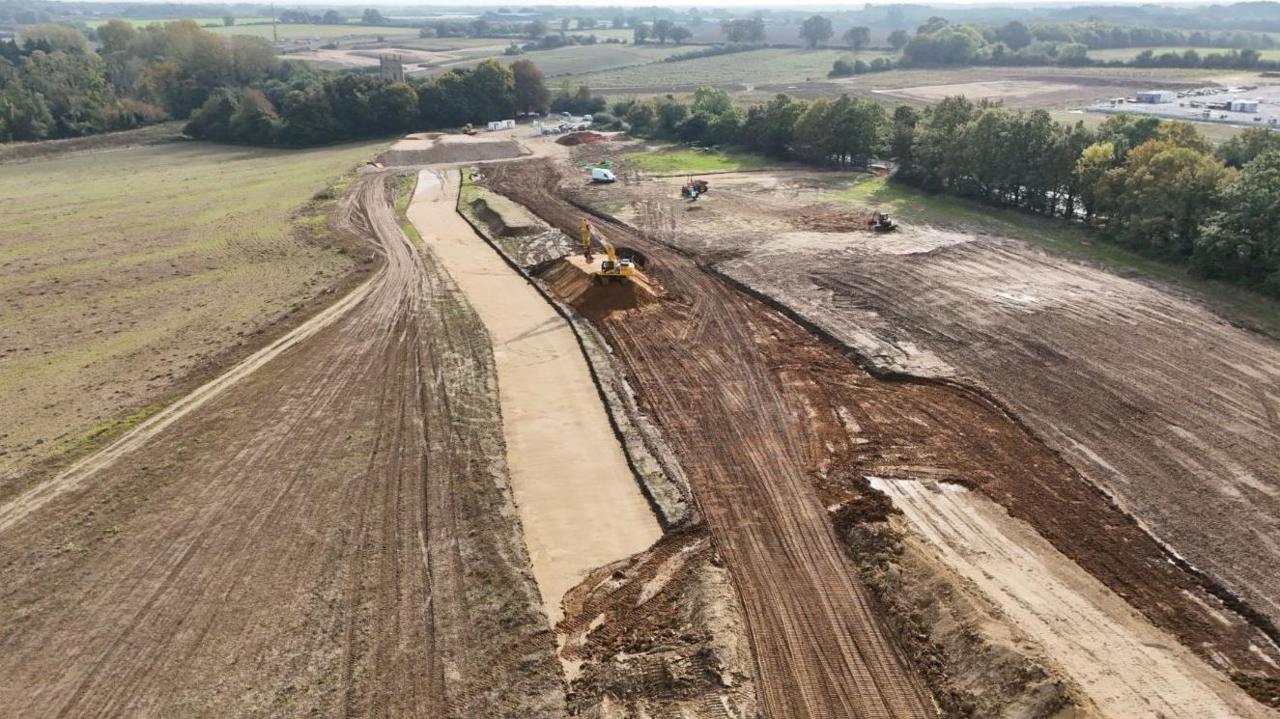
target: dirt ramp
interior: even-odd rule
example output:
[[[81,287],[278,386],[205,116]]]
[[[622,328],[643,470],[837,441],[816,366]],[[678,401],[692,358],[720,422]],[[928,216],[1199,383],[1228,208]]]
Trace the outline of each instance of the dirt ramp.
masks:
[[[615,313],[638,309],[657,302],[658,296],[652,287],[644,280],[635,278],[626,282],[600,283],[595,280],[584,260],[579,255],[555,260],[538,273],[556,297],[571,305],[584,316],[593,319],[601,319]]]

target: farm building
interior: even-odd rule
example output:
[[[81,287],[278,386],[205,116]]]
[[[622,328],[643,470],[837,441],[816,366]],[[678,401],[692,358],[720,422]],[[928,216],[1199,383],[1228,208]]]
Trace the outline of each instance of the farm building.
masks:
[[[1234,99],[1229,101],[1228,105],[1228,109],[1233,112],[1250,113],[1254,113],[1258,112],[1259,104],[1257,100],[1248,100]]]
[[[1139,91],[1136,95],[1137,101],[1141,103],[1160,104],[1174,102],[1175,96],[1173,92],[1162,90]]]

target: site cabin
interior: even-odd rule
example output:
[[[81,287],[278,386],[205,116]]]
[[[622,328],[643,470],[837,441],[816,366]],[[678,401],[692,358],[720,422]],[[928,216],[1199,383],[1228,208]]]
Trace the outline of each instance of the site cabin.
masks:
[[[1257,100],[1248,100],[1234,99],[1229,101],[1228,105],[1228,109],[1233,112],[1248,113],[1257,113],[1259,104]]]
[[[507,120],[491,121],[487,123],[488,130],[492,131],[508,129],[514,129],[516,125],[514,119],[505,119]]]
[[[1170,103],[1175,100],[1175,96],[1173,92],[1161,90],[1153,90],[1151,91],[1144,91],[1136,93],[1136,99],[1138,103],[1159,104]]]

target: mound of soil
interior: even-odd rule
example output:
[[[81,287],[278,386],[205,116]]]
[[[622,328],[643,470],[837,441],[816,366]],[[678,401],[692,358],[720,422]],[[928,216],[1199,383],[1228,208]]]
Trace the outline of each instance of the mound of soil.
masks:
[[[585,131],[566,134],[555,141],[560,145],[569,146],[575,146],[579,145],[605,141],[609,140],[608,136],[595,132]]]
[[[866,212],[852,212],[845,210],[819,206],[802,208],[792,216],[792,223],[797,227],[819,232],[840,232],[863,231],[869,230],[869,221],[872,215]]]
[[[576,255],[552,262],[538,273],[547,284],[554,295],[562,301],[572,305],[580,314],[591,319],[600,319],[616,313],[639,308],[657,301],[657,296],[646,281],[634,278],[627,282],[602,284],[597,282],[581,257]]]

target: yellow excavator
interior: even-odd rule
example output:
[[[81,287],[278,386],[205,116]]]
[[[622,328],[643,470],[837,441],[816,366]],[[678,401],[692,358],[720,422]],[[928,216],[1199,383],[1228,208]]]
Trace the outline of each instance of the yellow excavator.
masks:
[[[593,239],[598,242],[604,248],[607,258],[601,262],[600,270],[594,274],[596,281],[602,283],[627,281],[638,272],[633,261],[629,259],[619,259],[615,247],[597,231],[593,227],[586,217],[582,217],[580,229],[584,258],[588,263],[594,262]]]

